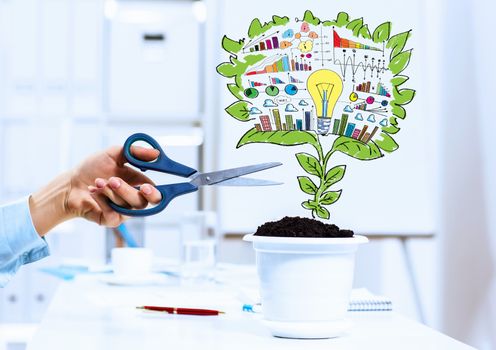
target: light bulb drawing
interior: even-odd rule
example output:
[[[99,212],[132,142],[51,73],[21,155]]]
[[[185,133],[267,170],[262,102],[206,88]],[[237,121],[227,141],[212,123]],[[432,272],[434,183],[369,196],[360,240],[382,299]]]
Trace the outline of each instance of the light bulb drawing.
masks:
[[[341,77],[336,72],[325,69],[314,71],[307,79],[307,89],[315,105],[317,117],[322,117],[324,118],[331,117],[336,104],[343,90],[343,83]]]

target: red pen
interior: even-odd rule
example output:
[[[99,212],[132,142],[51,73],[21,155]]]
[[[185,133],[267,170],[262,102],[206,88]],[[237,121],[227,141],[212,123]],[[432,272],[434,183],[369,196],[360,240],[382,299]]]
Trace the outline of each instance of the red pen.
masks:
[[[149,310],[150,311],[165,312],[171,314],[191,315],[204,316],[215,316],[220,314],[224,314],[224,312],[216,310],[188,308],[166,307],[156,306],[138,306],[137,309]]]

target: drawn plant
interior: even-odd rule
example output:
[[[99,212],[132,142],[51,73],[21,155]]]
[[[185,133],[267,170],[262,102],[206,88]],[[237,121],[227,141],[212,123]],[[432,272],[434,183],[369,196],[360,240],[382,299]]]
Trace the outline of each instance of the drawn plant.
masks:
[[[288,17],[273,16],[271,21],[262,24],[259,19],[253,19],[248,30],[248,41],[244,38],[237,41],[224,36],[222,40],[222,48],[229,53],[229,61],[220,64],[217,68],[218,73],[234,81],[226,85],[228,89],[238,100],[225,109],[230,116],[244,123],[255,120],[253,113],[259,113],[266,105],[261,103],[264,85],[246,79],[252,75],[275,82],[270,88],[278,91],[284,77],[301,83],[295,94],[289,89],[286,95],[280,94],[277,102],[271,101],[279,107],[286,106],[297,96],[309,88],[307,76],[315,72],[316,65],[327,71],[341,69],[340,77],[350,92],[349,99],[344,103],[347,114],[342,114],[341,119],[337,119],[338,110],[329,105],[325,93],[320,106],[308,104],[306,111],[302,106],[305,119],[293,124],[292,120],[296,107],[292,105],[291,119],[287,117],[283,130],[278,110],[276,116],[272,110],[274,121],[264,126],[259,124],[247,131],[239,140],[237,148],[253,143],[266,143],[284,146],[310,145],[316,153],[296,152],[296,159],[307,175],[297,177],[300,189],[311,197],[300,205],[311,212],[312,216],[327,219],[331,218],[328,207],[338,201],[343,191],[333,188],[345,176],[346,164],[333,165],[331,161],[334,154],[340,153],[361,161],[369,161],[383,157],[385,153],[395,152],[399,147],[392,136],[400,132],[399,121],[406,118],[405,106],[415,97],[415,90],[403,87],[409,78],[403,74],[410,61],[412,50],[405,47],[411,31],[391,35],[391,22],[384,22],[371,32],[361,17],[351,20],[347,13],[341,11],[334,20],[321,20],[313,15],[311,11],[306,11],[302,19],[296,19],[296,25],[301,26],[301,32],[294,35],[293,24]],[[321,137],[335,137],[330,149],[325,151]],[[325,45],[332,47],[334,57],[324,58]],[[309,113],[316,116],[317,125],[310,130]],[[358,84],[358,75],[363,72],[364,79],[369,81],[368,85]],[[379,81],[375,92],[371,92],[370,83],[374,79]],[[302,81],[292,76],[297,75],[302,79],[307,79],[307,89],[301,87]],[[379,127],[376,120],[372,121],[371,115],[383,118]],[[371,112],[366,122],[358,119],[367,112]],[[360,101],[359,95],[379,97],[382,101],[369,97]],[[375,130],[366,134],[366,123]],[[333,42],[325,33],[334,33]],[[342,39],[343,33],[354,40]],[[260,65],[264,69],[249,72]],[[279,53],[271,58],[271,53],[276,52],[276,45]],[[273,64],[266,64],[270,59],[275,60]],[[348,115],[355,118],[348,123]],[[334,120],[334,131],[329,130]],[[373,55],[378,55],[378,60],[374,60]],[[295,51],[299,52],[298,56],[293,55]],[[365,41],[371,45],[358,42]],[[364,124],[358,129],[360,123]]]

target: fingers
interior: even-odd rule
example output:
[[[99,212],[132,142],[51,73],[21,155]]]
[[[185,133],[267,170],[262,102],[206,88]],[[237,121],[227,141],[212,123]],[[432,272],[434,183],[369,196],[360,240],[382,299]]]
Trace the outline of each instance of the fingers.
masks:
[[[141,195],[138,190],[137,190],[121,179],[117,177],[113,177],[109,179],[107,187],[115,194],[124,200],[130,206],[134,208],[142,209],[146,207],[148,203],[146,199]]]
[[[118,195],[111,189],[109,185],[109,181],[108,181],[104,179],[98,178],[95,180],[95,184],[93,193],[97,193],[105,195],[109,199],[116,204],[120,206],[127,207],[130,205]],[[92,192],[90,186],[89,188],[90,192]]]
[[[143,197],[150,203],[154,204],[158,204],[161,201],[162,197],[161,193],[153,186],[149,184],[143,184],[140,188],[140,192]]]
[[[95,186],[89,186],[88,189],[92,194],[100,194],[105,196],[118,205],[123,207],[135,209],[143,209],[150,203],[155,204],[159,203],[162,197],[161,193],[153,186],[149,184],[141,185],[140,189],[138,190],[127,183],[118,177],[113,177],[108,180],[106,180],[99,178],[95,180]]]
[[[99,208],[98,213],[99,214],[98,218],[94,218],[93,221],[97,222],[100,225],[111,227],[116,227],[120,225],[127,217],[120,214],[114,211],[107,203],[108,199],[105,195],[100,193],[96,192],[91,194],[91,195],[97,204]]]
[[[123,166],[123,167],[119,169],[117,174],[114,175],[117,176],[123,179],[129,184],[132,186],[137,186],[145,183],[154,184],[154,182],[149,178],[142,173],[131,168],[127,166]]]

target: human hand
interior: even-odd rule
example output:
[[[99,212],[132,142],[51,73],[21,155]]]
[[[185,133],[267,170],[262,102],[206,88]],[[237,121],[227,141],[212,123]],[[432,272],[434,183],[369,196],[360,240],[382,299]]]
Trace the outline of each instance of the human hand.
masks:
[[[127,166],[122,147],[116,146],[89,157],[73,170],[58,177],[42,189],[30,196],[30,209],[33,222],[38,233],[42,236],[55,226],[66,220],[77,217],[81,217],[102,225],[116,227],[126,218],[111,209],[106,201],[108,197],[117,204],[135,208],[143,208],[149,203],[158,203],[161,198],[161,193],[152,186],[153,182],[140,172]],[[132,146],[131,151],[136,158],[146,161],[151,161],[158,158],[158,150]],[[139,191],[131,186],[140,186]]]
[[[108,204],[108,199],[119,205],[130,208],[139,209],[145,208],[149,203],[156,204],[161,200],[161,193],[152,185],[153,181],[140,172],[125,165],[126,161],[124,157],[122,147],[115,146],[102,153],[89,158],[76,169],[72,180],[76,185],[69,197],[69,207],[76,211],[77,215],[102,225],[114,227],[118,226],[126,217],[114,211]],[[131,152],[133,156],[144,161],[151,161],[157,158],[159,154],[159,150],[133,146]],[[89,202],[88,191],[93,200]],[[134,187],[139,185],[139,190]]]

